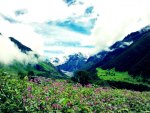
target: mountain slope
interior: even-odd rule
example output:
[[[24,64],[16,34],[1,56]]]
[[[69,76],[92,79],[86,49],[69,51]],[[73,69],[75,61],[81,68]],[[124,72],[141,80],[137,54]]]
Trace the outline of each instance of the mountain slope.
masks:
[[[22,57],[23,54],[23,58],[21,59],[15,59],[9,63],[6,64],[2,62],[0,62],[0,71],[12,73],[17,74],[23,76],[28,75],[32,73],[32,75],[37,76],[41,76],[55,78],[62,78],[66,76],[54,66],[47,60],[46,60],[39,55],[35,54],[32,50],[32,49],[24,45],[20,42],[14,38],[13,37],[9,37],[9,40],[6,41],[12,41],[8,43],[14,43],[14,49],[18,49],[16,50],[20,52],[21,53],[13,53],[15,54]],[[6,56],[9,51],[8,49],[7,51],[5,47],[5,51]],[[8,38],[2,37],[0,37],[6,39]],[[10,57],[11,59],[11,56]]]
[[[14,38],[13,37],[9,37],[9,39],[22,51],[20,52],[26,53],[32,51],[32,49],[24,45],[20,42]]]
[[[104,51],[104,50],[100,52],[95,55],[89,57],[86,62],[82,65],[80,69],[84,70],[89,69],[92,67],[98,62],[102,61],[108,53],[108,51]]]
[[[134,43],[139,39],[145,34],[150,31],[150,26],[147,26],[145,27],[139,31],[133,32],[126,36],[123,40],[119,41],[118,41],[109,47],[109,51],[101,51],[95,55],[92,56],[88,58],[86,63],[84,65],[83,63],[82,69],[95,69],[95,68],[103,65],[107,63],[112,60],[120,54],[127,50],[129,46],[133,43]]]
[[[102,66],[102,68],[106,69],[111,68],[116,68],[116,70],[121,71],[129,71],[130,74],[137,75],[142,75],[146,77],[150,77],[150,58],[149,60],[150,56],[150,32],[147,33],[141,37],[138,41],[133,44],[124,52],[115,58],[114,60],[110,61]]]
[[[137,42],[142,37],[146,34],[150,32],[150,26],[147,26],[142,29],[138,31],[132,33],[126,36],[122,41],[118,41],[111,46],[109,47],[110,51],[108,51],[106,56],[101,60],[99,60],[98,58],[97,63],[89,68],[86,69],[94,69],[98,67],[100,67],[112,61],[117,57],[127,50],[128,50],[129,47],[133,44]]]

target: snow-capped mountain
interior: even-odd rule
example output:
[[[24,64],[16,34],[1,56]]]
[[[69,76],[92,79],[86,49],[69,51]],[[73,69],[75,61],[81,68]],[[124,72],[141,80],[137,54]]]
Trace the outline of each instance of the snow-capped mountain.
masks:
[[[58,57],[60,58],[56,57],[52,57],[51,56],[50,61],[54,66],[58,66],[63,64],[69,59],[65,56],[63,57]]]
[[[134,32],[131,33],[126,36],[123,40],[115,42],[115,43],[108,48],[108,50],[103,50],[94,55],[89,57],[89,58],[81,53],[79,53],[67,56],[68,57],[63,57],[62,59],[56,58],[51,58],[50,60],[58,69],[71,72],[78,70],[90,69],[101,66],[112,60],[119,55],[128,49],[130,45],[134,44],[137,41],[144,35],[148,32],[150,31],[150,26],[147,26],[142,29],[138,31]]]
[[[63,58],[66,60],[65,63],[62,64],[57,66],[58,69],[71,72],[81,69],[81,66],[86,62],[88,57],[87,56],[82,54],[83,53],[78,52],[80,53],[76,53],[72,55],[70,55],[66,57]]]

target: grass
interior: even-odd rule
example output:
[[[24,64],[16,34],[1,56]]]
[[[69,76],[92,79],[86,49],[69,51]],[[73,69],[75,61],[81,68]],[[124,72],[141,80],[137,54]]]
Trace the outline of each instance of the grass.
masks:
[[[107,71],[109,70],[104,70],[100,68],[97,68],[97,74],[100,79],[107,80],[116,81],[131,82],[137,83],[137,81],[126,72],[118,72],[114,71],[114,69]]]
[[[100,79],[104,80],[108,81],[106,80],[113,81],[119,82],[117,81],[122,82],[124,82],[136,84],[142,84],[149,85],[147,84],[142,82],[142,81],[143,80],[139,81],[140,78],[139,77],[137,78],[138,77],[135,78],[128,74],[128,72],[117,72],[113,69],[109,70],[104,70],[100,68],[95,69],[97,70],[97,74]]]
[[[150,85],[148,81],[147,83],[147,79],[145,82],[144,78],[143,78],[139,76],[134,77],[130,75],[126,72],[118,72],[113,69],[109,70],[104,70],[100,68],[97,68],[96,71],[97,71],[97,75],[100,80],[95,80],[94,83],[97,84],[105,86],[109,86],[121,89],[126,89],[140,91],[150,91]]]
[[[84,87],[80,84],[78,83],[74,83],[68,80],[55,80],[49,79],[42,77],[35,78],[29,81],[27,77],[26,77],[22,80],[18,78],[14,78],[11,74],[7,73],[8,74],[0,74],[0,112],[2,113],[11,112],[15,113],[20,112],[25,113],[23,112],[34,113],[88,113],[111,113],[115,112],[118,113],[139,112],[137,113],[144,112],[142,113],[150,112],[150,92],[143,92],[117,89],[113,89],[109,87],[101,87],[97,85],[95,85],[89,84]]]

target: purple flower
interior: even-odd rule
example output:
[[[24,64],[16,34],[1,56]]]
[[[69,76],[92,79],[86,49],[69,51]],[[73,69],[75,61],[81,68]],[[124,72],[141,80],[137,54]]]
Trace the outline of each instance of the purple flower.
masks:
[[[100,100],[103,102],[105,102],[105,99]]]
[[[27,96],[32,99],[35,97],[31,94],[28,94]]]
[[[25,104],[27,100],[25,96],[23,96],[23,103]]]
[[[31,85],[30,87],[29,85],[27,88],[27,92],[28,90],[30,92],[32,89]]]
[[[95,91],[95,93],[99,93],[102,89],[103,88],[96,88]]]
[[[92,86],[92,84],[87,84],[86,86],[87,88],[91,88]]]
[[[40,82],[39,78],[34,78],[34,83],[38,83],[37,84]]]
[[[71,107],[72,105],[71,101],[70,103],[69,101],[67,104],[68,107]]]
[[[30,82],[33,82],[33,79],[30,79]]]
[[[46,101],[50,100],[49,99],[48,95],[47,97],[46,95]]]
[[[61,105],[60,105],[56,103],[54,103],[53,105],[52,103],[52,108],[55,109],[61,109],[62,108]]]
[[[45,82],[50,82],[50,80],[48,79],[46,79]]]

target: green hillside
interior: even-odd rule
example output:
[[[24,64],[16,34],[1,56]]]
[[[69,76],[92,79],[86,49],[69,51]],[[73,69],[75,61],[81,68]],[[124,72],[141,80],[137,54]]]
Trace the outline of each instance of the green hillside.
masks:
[[[35,64],[24,64],[20,62],[16,61],[14,61],[14,62],[8,65],[0,64],[0,68],[1,66],[0,71],[3,73],[11,73],[20,77],[23,78],[23,77],[31,75],[32,76],[41,76],[51,78],[65,78],[66,76],[58,70],[50,63],[45,61],[41,61]]]
[[[131,45],[127,50],[115,58],[104,65],[101,67],[104,69],[114,68],[118,71],[128,71],[130,74],[135,75],[141,75],[145,77],[146,78],[150,78],[150,33],[147,33],[136,42]]]
[[[20,51],[16,54],[14,53],[15,57],[16,55],[25,56],[26,59],[22,58],[19,59],[21,60],[15,59],[10,56],[10,60],[11,58],[12,60],[13,61],[6,64],[7,63],[2,63],[3,61],[0,62],[0,72],[3,73],[11,73],[12,75],[16,75],[16,77],[19,77],[23,79],[26,76],[39,76],[51,78],[65,78],[66,76],[59,70],[55,67],[47,60],[43,58],[32,50],[32,49],[28,47],[14,38],[13,37],[9,37],[7,41],[9,42],[9,41],[15,46],[13,47],[16,51]],[[5,52],[5,54],[9,53],[10,51],[6,49]],[[7,37],[0,37],[4,39]]]
[[[108,70],[104,70],[100,68],[97,68],[96,71],[96,73],[100,80],[95,80],[94,83],[101,85],[103,85],[117,88],[122,89],[127,89],[141,91],[146,91],[144,90],[150,91],[150,83],[149,79],[146,79],[141,76],[135,76],[137,77],[129,75],[128,72],[121,72],[115,71],[115,69]]]

